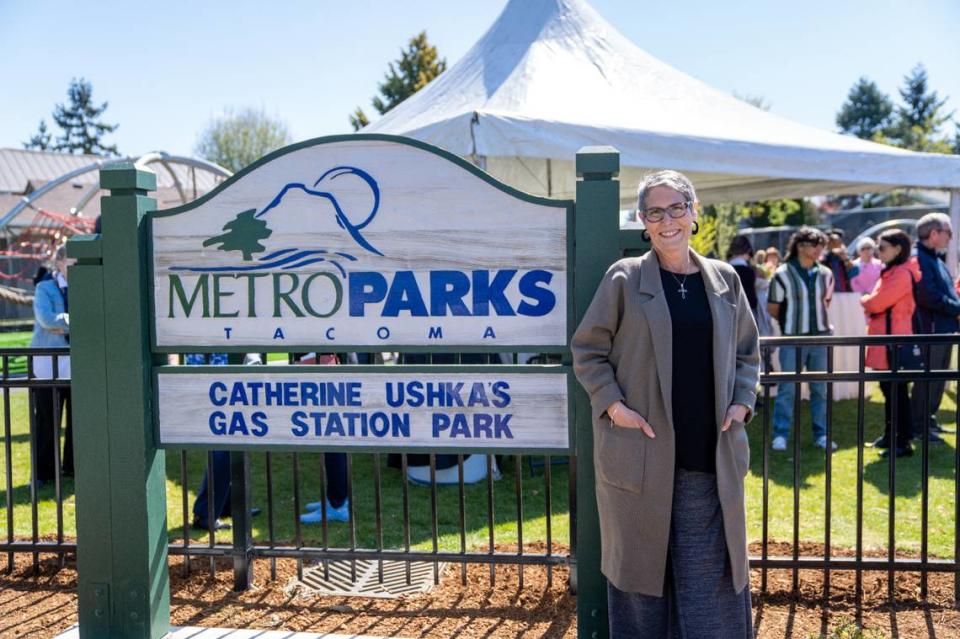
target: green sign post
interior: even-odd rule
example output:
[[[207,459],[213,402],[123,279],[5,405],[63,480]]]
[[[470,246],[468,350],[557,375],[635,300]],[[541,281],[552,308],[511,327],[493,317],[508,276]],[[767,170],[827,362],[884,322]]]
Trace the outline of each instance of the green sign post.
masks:
[[[620,256],[617,151],[608,147],[583,149],[577,156],[577,204],[534,198],[501,184],[459,158],[419,142],[396,137],[356,135],[310,141],[270,154],[193,204],[170,211],[155,212],[155,175],[130,165],[101,171],[101,185],[111,193],[103,201],[103,235],[71,238],[72,344],[77,431],[76,466],[80,637],[158,639],[170,630],[164,446],[232,449],[232,476],[244,474],[243,457],[251,450],[403,450],[423,452],[544,452],[575,455],[577,510],[571,513],[572,583],[578,594],[579,637],[606,637],[605,581],[601,578],[589,401],[577,384],[569,394],[557,375],[569,376],[569,338],[607,267]],[[429,383],[431,372],[413,367],[341,369],[364,430],[349,429],[301,409],[286,395],[285,406],[227,406],[226,387],[289,385],[290,368],[165,367],[167,352],[402,350],[407,351],[556,352],[567,360],[559,367],[446,367],[446,376],[460,376],[481,395],[492,388],[492,403],[461,415],[410,409],[389,415],[391,429],[385,428],[383,389],[393,374],[406,383]],[[299,392],[329,385],[330,370],[298,366]],[[253,547],[247,519],[235,522],[247,554],[234,560],[247,563]],[[236,494],[233,512],[245,512],[243,494]]]

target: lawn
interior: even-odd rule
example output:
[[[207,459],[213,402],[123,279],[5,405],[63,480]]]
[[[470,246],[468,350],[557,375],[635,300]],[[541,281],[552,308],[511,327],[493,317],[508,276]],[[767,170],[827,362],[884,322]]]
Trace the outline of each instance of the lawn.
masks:
[[[32,332],[26,331],[18,332],[0,332],[0,349],[29,347],[32,335]],[[27,369],[26,357],[9,357],[8,368],[9,375],[26,375],[26,367]]]
[[[843,401],[834,403],[835,438],[841,448],[834,454],[831,533],[833,545],[854,547],[856,526],[856,401]],[[953,474],[956,438],[950,434],[945,445],[931,446],[929,494],[929,549],[932,556],[952,557],[954,526]],[[800,539],[823,542],[824,536],[825,455],[810,443],[808,414],[803,412],[801,434]],[[28,479],[29,457],[25,391],[11,391],[14,519],[14,535],[28,538],[31,533]],[[920,549],[920,454],[897,463],[896,522],[897,548],[915,554]],[[886,548],[887,535],[887,463],[868,447],[864,460],[864,545],[869,548]],[[788,540],[792,538],[793,453],[770,453],[770,539]],[[373,455],[355,454],[353,460],[357,547],[376,547]],[[295,540],[295,514],[293,507],[293,463],[291,454],[271,455],[275,517],[274,537],[278,542]],[[495,543],[509,543],[517,541],[517,507],[514,488],[517,476],[513,457],[504,458],[503,478],[495,484]],[[546,539],[545,487],[542,469],[531,479],[526,461],[522,467],[523,541]],[[400,471],[386,467],[386,455],[380,458],[383,495],[383,544],[389,548],[403,547]],[[748,539],[761,539],[762,478],[761,417],[748,426],[753,456],[747,481]],[[488,542],[486,487],[485,483],[466,487],[466,547],[484,550]],[[439,549],[456,551],[460,548],[458,488],[454,486],[438,488],[438,515]],[[432,549],[430,489],[410,485],[411,544],[418,549]],[[569,543],[567,466],[553,466],[551,525],[555,542]],[[171,538],[182,538],[181,452],[167,452],[167,489],[168,519]],[[319,456],[306,453],[299,458],[300,503],[319,499]],[[266,456],[255,454],[251,468],[253,504],[267,510]],[[41,534],[55,532],[56,510],[52,485],[40,490],[39,524]],[[878,391],[865,404],[866,441],[871,441],[881,430],[883,408]],[[205,454],[193,452],[187,454],[187,502],[192,504],[203,471]],[[64,517],[67,537],[74,534],[74,501],[71,479],[64,482]],[[347,524],[329,524],[329,545],[344,548],[350,544]],[[268,540],[268,523],[265,514],[254,519],[254,536],[259,542]],[[940,423],[953,424],[954,395],[950,392],[945,399]],[[319,526],[302,528],[304,545],[321,544]],[[4,486],[0,485],[0,538],[7,537]],[[193,540],[206,541],[206,532],[191,532]],[[217,540],[229,543],[230,532],[220,532]],[[0,459],[0,478],[5,477],[5,457]]]

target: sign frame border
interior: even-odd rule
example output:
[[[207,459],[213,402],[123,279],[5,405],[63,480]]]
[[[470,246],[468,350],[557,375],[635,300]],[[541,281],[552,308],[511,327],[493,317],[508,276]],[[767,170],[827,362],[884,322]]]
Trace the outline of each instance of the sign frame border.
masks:
[[[151,411],[153,422],[153,433],[158,448],[164,450],[215,450],[253,452],[286,452],[305,453],[344,452],[361,454],[394,452],[428,454],[574,455],[575,445],[575,429],[571,428],[575,383],[572,366],[564,364],[535,364],[531,365],[359,365],[337,366],[309,365],[270,366],[240,365],[215,366],[209,365],[170,365],[155,368],[152,375],[152,392],[155,399]],[[366,446],[362,445],[310,444],[274,444],[251,440],[247,444],[173,443],[162,443],[160,433],[159,378],[166,375],[208,375],[212,377],[227,374],[253,374],[280,375],[321,373],[330,376],[359,373],[392,374],[449,374],[454,375],[485,374],[508,374],[512,375],[545,374],[565,376],[567,391],[567,448],[517,447],[496,447],[424,446],[401,444]]]
[[[574,284],[573,270],[574,266],[575,203],[574,199],[554,199],[529,194],[500,181],[475,165],[444,149],[419,140],[386,134],[358,133],[318,137],[283,147],[266,155],[239,171],[204,195],[186,204],[168,209],[150,211],[146,215],[146,273],[148,289],[151,293],[148,300],[150,352],[158,354],[199,353],[287,353],[322,349],[340,352],[363,352],[384,350],[411,353],[452,353],[465,352],[488,353],[535,353],[568,354],[575,321],[573,304]],[[352,141],[374,141],[401,144],[432,153],[454,164],[510,196],[529,203],[565,210],[566,260],[566,341],[563,345],[459,344],[444,345],[440,344],[383,344],[307,343],[270,345],[255,345],[245,344],[206,346],[183,344],[168,346],[158,346],[154,282],[154,245],[153,238],[154,220],[186,213],[213,199],[241,178],[262,166],[286,154],[310,147]]]

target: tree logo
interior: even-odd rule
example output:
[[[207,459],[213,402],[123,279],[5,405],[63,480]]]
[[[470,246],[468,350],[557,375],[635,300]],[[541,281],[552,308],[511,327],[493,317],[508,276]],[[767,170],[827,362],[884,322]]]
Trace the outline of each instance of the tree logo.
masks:
[[[262,252],[267,248],[259,241],[269,237],[272,233],[265,221],[256,219],[256,209],[249,209],[237,215],[235,219],[224,225],[223,229],[225,233],[208,239],[203,242],[204,247],[219,244],[218,250],[225,251],[241,251],[244,261],[252,260],[253,254]]]
[[[268,248],[260,242],[270,237],[273,233],[264,217],[282,203],[287,194],[292,191],[328,201],[332,205],[335,221],[359,247],[372,254],[382,256],[382,252],[370,243],[363,234],[363,230],[373,221],[379,209],[380,199],[380,190],[376,180],[366,172],[358,168],[349,166],[337,166],[325,172],[311,185],[298,182],[291,182],[284,185],[265,207],[259,210],[255,209],[244,210],[222,227],[223,233],[202,241],[203,247],[215,246],[216,250],[225,252],[240,251],[244,264],[213,266],[197,265],[193,266],[185,265],[172,266],[171,270],[199,273],[208,272],[245,272],[269,270],[274,268],[293,269],[320,262],[327,262],[333,266],[346,278],[346,270],[340,261],[356,261],[357,257],[341,250],[307,249],[292,247],[275,250],[266,255],[254,259],[254,255],[264,252]],[[353,221],[358,217],[349,215],[333,193],[323,184],[348,174],[360,178],[370,190],[373,200],[371,210],[358,222]]]

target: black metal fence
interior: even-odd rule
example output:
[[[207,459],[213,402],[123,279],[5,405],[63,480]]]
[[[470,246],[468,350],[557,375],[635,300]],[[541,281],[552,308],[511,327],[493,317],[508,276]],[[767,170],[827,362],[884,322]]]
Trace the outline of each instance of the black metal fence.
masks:
[[[762,511],[761,555],[751,559],[751,565],[761,570],[761,591],[767,591],[767,569],[782,568],[791,569],[793,590],[799,587],[799,569],[822,569],[825,598],[829,596],[831,573],[837,570],[855,571],[856,596],[862,595],[863,571],[887,571],[888,599],[894,600],[895,576],[897,572],[920,572],[920,598],[927,598],[930,572],[954,573],[954,599],[960,607],[960,482],[960,447],[955,446],[951,456],[952,492],[953,522],[938,520],[936,526],[952,526],[953,557],[932,558],[929,554],[931,445],[926,416],[930,416],[929,393],[924,393],[920,413],[925,416],[919,439],[919,470],[915,459],[898,460],[896,453],[886,456],[887,530],[885,558],[864,556],[864,470],[867,425],[865,421],[867,382],[885,382],[891,385],[891,419],[889,452],[897,449],[898,385],[905,384],[924,385],[938,380],[946,382],[960,380],[960,372],[954,359],[949,369],[931,367],[931,349],[939,346],[951,349],[960,342],[959,335],[918,335],[909,336],[833,337],[782,337],[761,339],[761,351],[764,368],[761,378],[762,426],[759,451],[754,448],[753,454],[761,453]],[[811,453],[823,460],[825,477],[822,553],[800,555],[802,456],[807,454],[802,446],[801,395],[797,391],[793,397],[792,436],[792,555],[774,557],[769,554],[770,490],[772,459],[773,392],[781,382],[825,382],[827,399],[825,412],[826,448]],[[856,464],[855,475],[855,539],[852,557],[833,557],[832,534],[834,521],[833,452],[831,444],[839,432],[835,419],[834,383],[850,382],[857,384],[855,424],[843,424],[845,428],[855,427]],[[919,473],[920,535],[918,557],[897,557],[897,487],[898,467]],[[826,370],[804,372],[801,363],[803,349],[826,349]],[[867,347],[883,348],[888,352],[891,370],[867,370],[866,364]],[[834,366],[838,347],[856,349],[856,369],[850,370]],[[900,364],[900,344],[919,348],[920,364],[906,369]],[[781,371],[775,370],[774,352],[785,347],[794,349],[785,359],[794,359]],[[960,423],[960,398],[955,397],[954,424]]]
[[[931,368],[931,347],[960,345],[960,336],[765,338],[760,345],[765,363],[757,418],[748,427],[753,447],[752,473],[761,483],[759,555],[751,558],[752,567],[760,570],[760,591],[767,591],[769,569],[792,569],[794,589],[799,586],[799,570],[821,570],[827,592],[833,571],[855,571],[858,595],[862,590],[863,571],[886,571],[890,598],[894,597],[894,577],[901,572],[920,573],[920,597],[928,595],[928,573],[954,573],[955,601],[960,601],[960,457],[957,447],[938,447],[939,467],[931,469],[932,442],[924,429],[913,458],[899,459],[893,455],[883,461],[887,499],[884,556],[878,556],[865,545],[864,484],[869,431],[877,432],[877,423],[867,423],[869,383],[914,384],[960,380],[960,370],[954,362],[947,368]],[[343,524],[321,520],[319,527],[305,531],[298,517],[311,497],[326,501],[323,454],[232,453],[230,467],[233,526],[229,542],[212,530],[193,531],[189,490],[199,483],[201,468],[214,484],[212,452],[204,463],[185,451],[168,451],[168,477],[181,487],[177,507],[183,520],[181,535],[172,534],[169,554],[185,556],[184,571],[198,562],[213,571],[215,557],[232,558],[236,588],[249,584],[253,558],[268,559],[272,576],[276,576],[276,558],[296,559],[301,570],[305,561],[402,560],[460,564],[461,580],[466,581],[466,564],[488,564],[491,584],[496,580],[495,565],[518,565],[521,585],[524,569],[544,569],[552,580],[554,566],[576,564],[575,458],[484,457],[487,477],[472,487],[464,483],[464,455],[457,456],[457,483],[438,487],[436,457],[431,454],[427,486],[411,486],[407,480],[408,455],[399,455],[399,469],[385,464],[386,454],[351,453],[347,456],[349,520]],[[32,553],[35,567],[40,553],[56,553],[60,559],[76,549],[75,541],[64,536],[65,503],[73,483],[58,471],[52,490],[45,486],[45,501],[54,501],[55,527],[39,516],[40,488],[35,480],[36,426],[26,391],[47,388],[67,390],[68,380],[35,378],[33,359],[67,352],[55,349],[0,349],[3,398],[5,540],[0,545],[12,570],[14,552]],[[834,451],[803,443],[806,431],[799,391],[794,397],[790,448],[783,453],[771,451],[774,395],[779,382],[827,383],[826,434],[828,442],[841,435],[855,447],[855,532],[851,551],[837,557],[833,537],[837,516],[834,481]],[[817,552],[800,550],[810,523],[800,501],[811,462],[824,471],[822,541]],[[908,539],[897,532],[898,480],[902,476],[919,483],[920,533]],[[898,344],[918,345],[924,366],[905,371],[892,348],[895,371],[872,371],[865,367],[868,346],[886,347]],[[823,371],[777,372],[772,365],[776,349],[783,347],[826,348],[826,365]],[[791,486],[790,539],[775,535],[771,502],[771,483]],[[930,519],[930,482],[932,469],[939,480],[952,480],[951,513]],[[556,552],[553,516],[565,507],[569,516],[569,551]],[[952,553],[930,554],[930,528],[952,537]],[[545,518],[545,535],[533,541],[523,522],[532,510]],[[855,383],[856,398],[844,403],[833,402],[833,385]],[[508,550],[497,544],[497,521],[511,521],[514,529]],[[262,506],[264,532],[254,537],[249,505]],[[856,350],[856,366],[835,366],[839,348]],[[31,464],[28,485],[13,481],[16,465]],[[918,546],[912,557],[898,556],[897,544]],[[494,479],[496,461],[503,466],[509,487]],[[775,541],[789,544],[789,554],[770,552]],[[13,420],[30,419],[26,436]],[[531,541],[546,542],[536,552],[525,548]],[[15,453],[29,440],[29,456]],[[951,416],[960,423],[960,401]],[[30,517],[29,531],[17,522]],[[362,492],[367,501],[353,499]],[[252,485],[260,492],[251,498]]]

